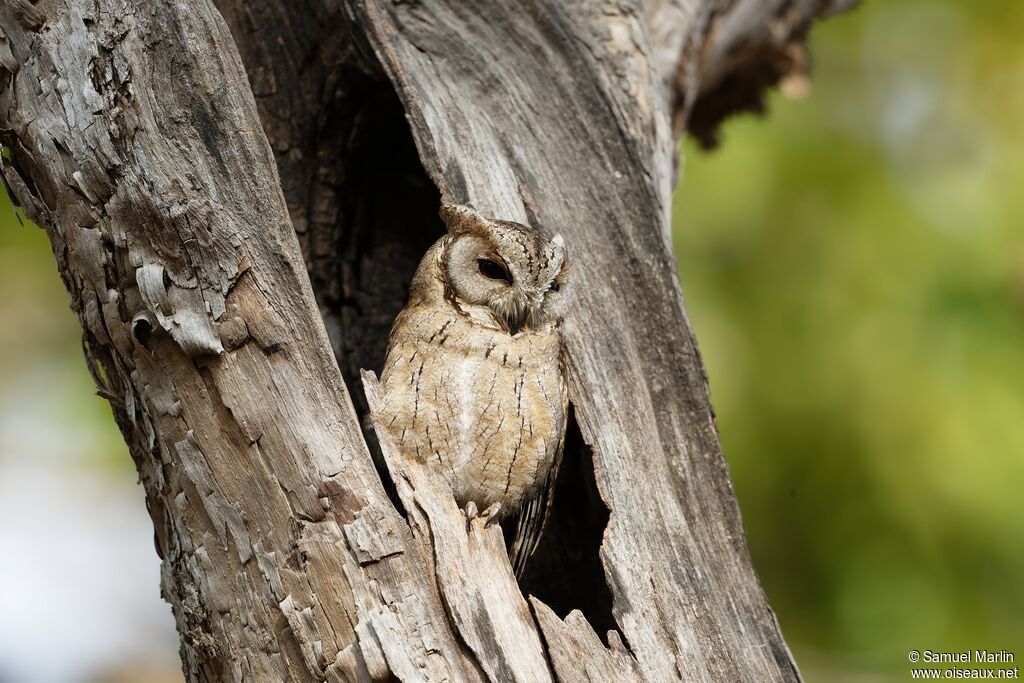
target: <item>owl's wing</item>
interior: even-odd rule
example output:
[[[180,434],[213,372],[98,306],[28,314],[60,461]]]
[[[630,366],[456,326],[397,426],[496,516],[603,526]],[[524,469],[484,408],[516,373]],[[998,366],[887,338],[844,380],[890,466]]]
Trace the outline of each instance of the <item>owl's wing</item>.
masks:
[[[558,444],[548,473],[543,482],[536,491],[523,505],[518,515],[517,524],[510,551],[510,560],[517,578],[521,577],[527,561],[537,547],[551,510],[556,482],[564,450],[568,413],[566,390],[564,382],[562,388],[563,417]]]

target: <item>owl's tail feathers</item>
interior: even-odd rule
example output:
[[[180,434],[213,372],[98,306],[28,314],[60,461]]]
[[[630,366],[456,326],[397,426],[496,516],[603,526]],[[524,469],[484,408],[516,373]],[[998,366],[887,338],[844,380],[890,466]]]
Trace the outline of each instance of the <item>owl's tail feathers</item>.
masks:
[[[545,492],[541,490],[527,501],[519,512],[516,530],[509,553],[510,560],[517,579],[521,578],[527,561],[537,547],[546,519],[546,497]]]

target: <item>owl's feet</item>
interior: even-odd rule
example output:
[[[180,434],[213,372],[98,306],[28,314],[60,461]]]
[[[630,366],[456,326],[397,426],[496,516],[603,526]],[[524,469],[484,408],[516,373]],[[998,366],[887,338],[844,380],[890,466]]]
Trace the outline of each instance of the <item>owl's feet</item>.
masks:
[[[482,514],[478,514],[478,507],[474,501],[469,501],[466,506],[465,511],[467,522],[467,532],[472,531],[472,521],[480,516],[484,521],[484,528],[488,528],[498,521],[498,517],[501,507],[501,503],[495,503],[484,510]]]

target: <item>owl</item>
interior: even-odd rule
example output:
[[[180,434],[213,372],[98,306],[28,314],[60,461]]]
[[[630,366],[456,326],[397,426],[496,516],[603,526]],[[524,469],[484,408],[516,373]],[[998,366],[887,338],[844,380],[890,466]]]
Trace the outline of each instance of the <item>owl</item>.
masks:
[[[547,516],[564,443],[567,414],[567,391],[561,349],[560,324],[567,307],[567,260],[561,235],[548,239],[517,223],[486,218],[467,206],[444,205],[440,212],[449,231],[426,252],[411,282],[408,303],[398,316],[390,334],[385,364],[381,377],[382,401],[372,419],[377,429],[385,431],[402,456],[416,459],[445,477],[469,521],[481,510],[487,524],[508,520],[513,531],[509,555],[518,576],[535,548]]]

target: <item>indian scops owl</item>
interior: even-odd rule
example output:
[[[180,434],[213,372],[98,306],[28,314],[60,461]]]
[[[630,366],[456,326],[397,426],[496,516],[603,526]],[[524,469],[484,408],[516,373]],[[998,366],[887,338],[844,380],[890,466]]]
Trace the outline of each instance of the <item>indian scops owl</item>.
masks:
[[[567,306],[567,260],[561,235],[548,240],[521,224],[486,218],[468,207],[444,205],[440,211],[449,231],[424,256],[411,283],[409,300],[392,328],[381,379],[383,399],[373,418],[377,429],[386,431],[401,454],[431,466],[448,480],[457,501],[471,519],[481,508],[488,521],[513,519],[514,534],[509,556],[518,575],[537,544],[549,508],[564,441],[567,413],[567,393],[561,352],[560,323]]]

